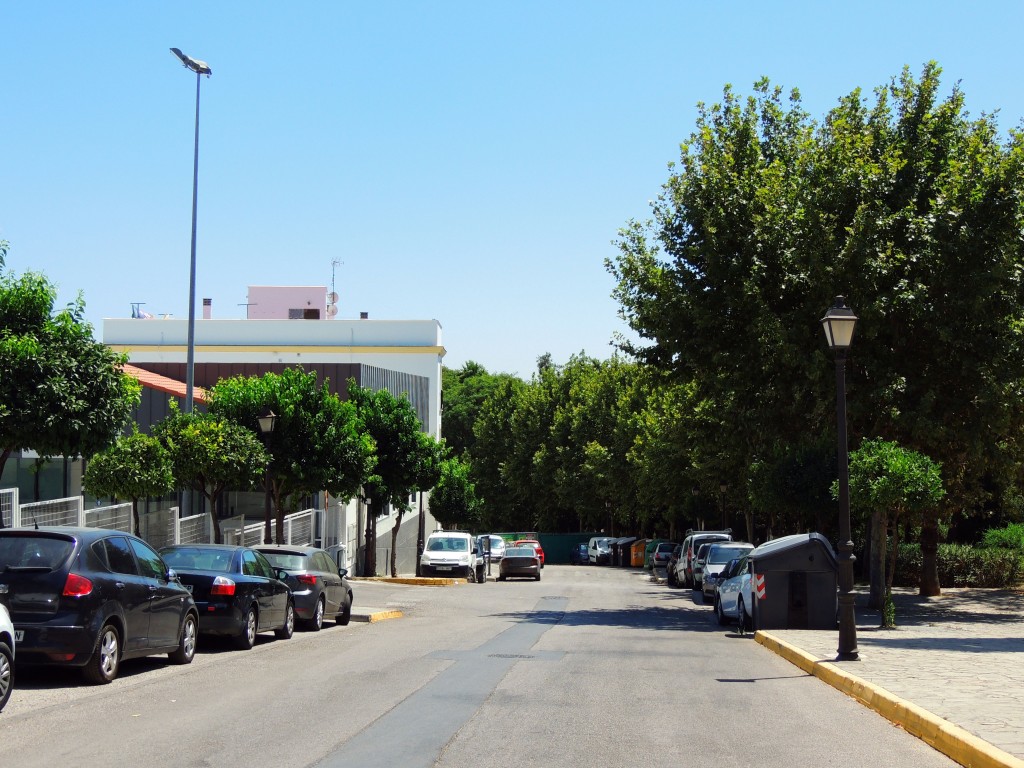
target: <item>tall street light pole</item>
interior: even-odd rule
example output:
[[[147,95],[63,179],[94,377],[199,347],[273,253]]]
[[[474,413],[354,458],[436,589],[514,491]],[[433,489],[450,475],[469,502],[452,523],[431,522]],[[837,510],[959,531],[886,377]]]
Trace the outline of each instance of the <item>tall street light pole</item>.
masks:
[[[855,560],[851,532],[849,486],[849,468],[846,411],[845,361],[851,345],[857,320],[852,310],[846,306],[844,297],[839,296],[821,320],[829,345],[834,350],[836,363],[837,406],[839,512],[838,574],[839,582],[839,637],[838,660],[859,660],[856,632],[856,621],[853,588],[853,568]]]
[[[184,54],[177,48],[169,49],[182,63],[188,69],[196,73],[196,105],[194,151],[194,166],[192,212],[190,273],[186,376],[185,413],[191,413],[193,409],[194,395],[195,312],[196,252],[197,192],[199,138],[200,76],[205,74],[208,78],[213,72],[206,62],[192,58]]]
[[[271,527],[271,479],[270,468],[271,456],[265,468],[264,487],[265,498],[264,503],[264,544],[272,544]],[[278,416],[268,407],[258,419],[260,431],[269,454],[271,437],[275,427]]]

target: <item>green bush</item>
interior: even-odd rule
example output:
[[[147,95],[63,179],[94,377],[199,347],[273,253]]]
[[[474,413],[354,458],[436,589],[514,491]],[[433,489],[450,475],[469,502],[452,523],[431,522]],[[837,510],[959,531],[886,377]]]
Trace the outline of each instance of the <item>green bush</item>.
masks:
[[[981,548],[956,544],[940,544],[937,553],[939,582],[944,587],[992,587],[1003,588],[1015,586],[1020,582],[1024,573],[1024,560],[1020,552],[1002,548]],[[901,544],[897,562],[894,585],[908,587],[919,587],[922,558],[919,544]]]
[[[1024,523],[1013,523],[1001,529],[989,529],[983,534],[982,546],[986,548],[1003,548],[1015,551],[1020,554],[1024,554]]]

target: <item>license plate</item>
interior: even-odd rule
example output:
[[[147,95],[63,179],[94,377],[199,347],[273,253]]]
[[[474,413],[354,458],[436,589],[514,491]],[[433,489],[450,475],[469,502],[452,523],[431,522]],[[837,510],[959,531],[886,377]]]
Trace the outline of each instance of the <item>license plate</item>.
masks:
[[[23,642],[24,638],[24,630],[15,630],[15,639],[16,643]]]
[[[436,570],[441,571],[450,571],[452,570],[452,566],[436,566]]]

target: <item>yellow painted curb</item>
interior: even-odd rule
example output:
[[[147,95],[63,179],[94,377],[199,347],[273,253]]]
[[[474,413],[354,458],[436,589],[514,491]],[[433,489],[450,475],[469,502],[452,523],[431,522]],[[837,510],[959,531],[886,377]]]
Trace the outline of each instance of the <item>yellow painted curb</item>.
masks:
[[[400,584],[422,586],[451,586],[469,583],[466,579],[434,577],[351,577],[348,581],[368,581]]]
[[[356,622],[374,623],[390,619],[403,618],[403,613],[398,610],[386,610],[362,615],[356,614],[352,614],[351,621]]]
[[[769,633],[760,630],[755,633],[755,641],[810,674],[852,697],[960,764],[969,768],[1024,768],[1024,761],[996,747],[942,718],[877,686],[851,674],[832,663],[819,659]]]

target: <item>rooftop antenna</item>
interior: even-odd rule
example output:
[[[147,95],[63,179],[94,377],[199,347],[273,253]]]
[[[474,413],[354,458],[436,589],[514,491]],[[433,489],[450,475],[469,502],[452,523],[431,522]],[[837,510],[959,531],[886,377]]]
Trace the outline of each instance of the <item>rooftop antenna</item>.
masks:
[[[238,306],[242,306],[246,308],[246,319],[250,319],[249,316],[249,307],[252,306],[259,305],[256,303],[249,302],[245,303],[239,303]]]
[[[326,298],[328,303],[326,311],[328,318],[334,318],[338,312],[337,302],[339,297],[335,289],[335,282],[336,270],[338,266],[345,263],[337,259],[332,259],[332,276],[331,291]]]

